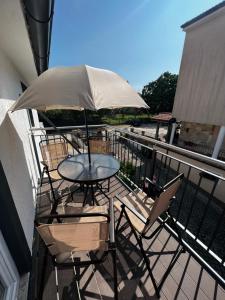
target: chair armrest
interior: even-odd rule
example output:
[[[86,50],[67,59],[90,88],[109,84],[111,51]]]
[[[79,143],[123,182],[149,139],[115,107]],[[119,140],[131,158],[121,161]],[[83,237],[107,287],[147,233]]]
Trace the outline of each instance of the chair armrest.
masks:
[[[44,162],[46,161],[40,161],[40,162],[44,167],[48,168],[48,165]]]
[[[115,224],[114,207],[114,201],[111,197],[109,200],[109,213],[110,217],[109,232],[110,244],[114,244],[115,242]]]
[[[137,212],[133,206],[128,204],[129,203],[124,203],[123,199],[122,199],[117,195],[114,196],[123,204],[121,205],[123,205],[127,208],[139,219],[145,224],[147,223],[147,219],[142,216],[144,215],[142,215],[138,212]]]
[[[43,224],[43,222],[41,222],[41,220],[58,219],[77,218],[90,217],[97,217],[99,216],[104,217],[106,218],[108,223],[110,222],[110,216],[108,214],[100,213],[80,213],[76,214],[77,213],[73,214],[51,214],[39,217],[36,220],[35,218],[35,223],[37,226],[41,224]]]

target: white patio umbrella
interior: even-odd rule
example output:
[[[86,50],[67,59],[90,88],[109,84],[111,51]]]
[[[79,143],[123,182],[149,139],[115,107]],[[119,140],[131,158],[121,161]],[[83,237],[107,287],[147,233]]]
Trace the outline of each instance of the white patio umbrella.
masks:
[[[148,108],[148,106],[135,90],[129,85],[127,81],[122,78],[117,74],[111,71],[83,65],[84,66],[70,67],[61,67],[49,69],[43,73],[36,79],[33,82],[19,98],[11,108],[10,110],[14,111],[22,109],[35,109],[40,111],[44,111],[56,109],[91,110],[98,110],[104,108],[112,109],[125,107]],[[89,160],[90,163],[90,154],[87,123],[85,119],[87,133]]]

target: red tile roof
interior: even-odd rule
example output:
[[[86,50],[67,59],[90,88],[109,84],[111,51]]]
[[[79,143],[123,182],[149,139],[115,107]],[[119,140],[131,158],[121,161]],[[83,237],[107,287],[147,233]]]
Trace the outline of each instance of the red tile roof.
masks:
[[[171,118],[172,120],[172,113],[166,112],[161,112],[163,113],[159,113],[159,114],[152,117],[152,120],[166,122],[170,121]]]

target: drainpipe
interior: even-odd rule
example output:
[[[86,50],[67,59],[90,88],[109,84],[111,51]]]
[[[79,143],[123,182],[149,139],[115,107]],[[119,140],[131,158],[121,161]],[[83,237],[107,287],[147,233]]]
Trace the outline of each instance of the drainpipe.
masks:
[[[225,134],[225,126],[221,126],[218,134],[217,140],[215,144],[213,152],[212,157],[213,158],[217,159],[218,156],[224,140]]]
[[[169,144],[173,144],[174,136],[176,131],[177,125],[177,123],[175,122],[173,123],[172,124],[172,128],[170,137]]]
[[[22,0],[21,2],[22,4],[26,22],[29,36],[30,38],[31,44],[35,62],[38,75],[39,75],[43,72],[48,69],[49,58],[51,37],[52,25],[54,10],[54,0]]]

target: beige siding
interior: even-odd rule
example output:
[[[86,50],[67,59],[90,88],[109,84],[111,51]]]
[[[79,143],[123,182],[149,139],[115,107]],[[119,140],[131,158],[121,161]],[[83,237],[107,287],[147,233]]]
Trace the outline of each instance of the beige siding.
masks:
[[[178,83],[173,111],[173,116],[182,121],[199,123],[217,125],[225,125],[225,10],[222,10],[219,14],[200,24],[198,24],[187,29]]]

